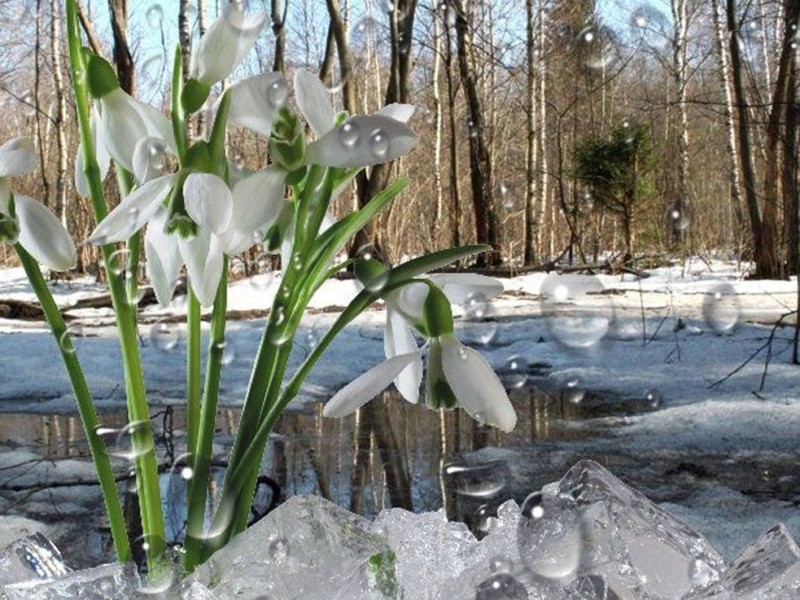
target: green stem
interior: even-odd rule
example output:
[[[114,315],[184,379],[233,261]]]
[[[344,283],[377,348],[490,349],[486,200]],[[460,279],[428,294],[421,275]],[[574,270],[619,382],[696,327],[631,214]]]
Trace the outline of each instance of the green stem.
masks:
[[[98,421],[91,393],[67,330],[67,326],[53,298],[37,263],[24,249],[19,243],[14,245],[17,254],[41,306],[52,333],[56,340],[75,395],[79,413],[100,485],[118,561],[127,562],[132,559],[131,549],[113,470],[103,441],[97,434]]]
[[[188,136],[187,123],[186,118],[180,98],[182,93],[183,87],[182,73],[183,65],[182,55],[180,45],[176,45],[173,66],[171,105],[171,121],[176,144],[176,150],[181,166],[183,165],[187,144]]]
[[[186,383],[187,411],[186,417],[187,429],[187,453],[194,454],[196,447],[200,421],[201,397],[201,306],[189,284],[187,288],[187,344],[186,367]]]
[[[157,565],[166,548],[166,535],[160,493],[157,464],[140,358],[134,316],[128,302],[124,279],[114,272],[114,245],[108,244],[101,247],[120,339],[128,400],[129,420],[136,425],[131,436],[134,453],[143,530],[147,544],[147,558],[151,567]],[[89,104],[85,70],[81,54],[81,46],[76,7],[74,0],[67,0],[67,25],[70,63],[73,75],[73,87],[83,153],[84,172],[91,191],[91,202],[96,222],[101,221],[108,213],[91,133],[89,114]]]
[[[199,428],[196,446],[189,448],[192,455],[192,472],[187,498],[187,531],[184,547],[184,569],[190,573],[198,564],[202,541],[206,502],[219,393],[219,389],[225,345],[225,337],[227,302],[227,286],[221,284],[218,288],[212,313],[211,326],[203,400],[199,420]],[[223,264],[223,273],[227,272],[227,256]]]

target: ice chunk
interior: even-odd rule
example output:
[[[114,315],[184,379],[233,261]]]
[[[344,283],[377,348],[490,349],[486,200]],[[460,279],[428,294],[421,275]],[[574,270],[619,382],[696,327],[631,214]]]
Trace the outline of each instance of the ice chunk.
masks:
[[[601,575],[610,591],[622,598],[635,598],[639,600],[680,600],[687,592],[719,579],[724,567],[723,560],[710,543],[698,533],[623,483],[596,462],[585,460],[575,465],[558,484],[551,484],[542,489],[542,494],[558,498],[573,497],[581,515],[583,551],[577,575]]]
[[[614,591],[609,589],[607,583],[603,577],[596,575],[584,575],[577,578],[564,590],[570,600],[622,600]]]
[[[139,586],[139,578],[134,564],[114,563],[74,572],[52,579],[28,581],[4,586],[0,588],[3,600],[60,600],[73,598],[83,600],[129,600],[134,597]]]
[[[289,600],[297,598],[310,599],[316,598],[357,600],[385,597],[392,590],[394,563],[386,539],[369,531],[369,521],[321,498],[312,496],[298,496],[292,498],[234,539],[197,570],[195,577],[221,599],[234,598],[252,599],[263,598]]]
[[[217,600],[217,597],[204,585],[198,581],[194,581],[185,588],[181,593],[181,600]]]
[[[761,535],[734,560],[723,576],[721,580],[696,593],[689,595],[686,600],[703,600],[707,599],[724,600],[793,600],[800,597],[800,549],[783,524],[777,524]]]
[[[43,534],[38,532],[16,541],[7,546],[0,556],[0,585],[6,585],[34,579],[43,579],[65,575],[72,570],[63,562],[59,549]]]

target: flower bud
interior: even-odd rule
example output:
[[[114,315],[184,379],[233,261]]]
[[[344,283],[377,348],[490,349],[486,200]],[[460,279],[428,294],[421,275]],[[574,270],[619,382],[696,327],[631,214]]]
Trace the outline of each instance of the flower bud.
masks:
[[[272,133],[269,144],[271,155],[274,162],[278,167],[288,172],[295,171],[304,164],[305,150],[305,141],[302,127],[298,118],[286,108],[281,108],[273,125]]]
[[[443,292],[436,285],[431,284],[424,303],[423,312],[423,321],[426,332],[431,337],[438,337],[453,333],[453,320],[451,306],[449,301]]]
[[[196,79],[190,78],[184,85],[181,95],[181,104],[184,111],[188,114],[194,113],[201,108],[207,99],[210,93],[210,86]]]
[[[90,54],[87,61],[87,84],[89,92],[93,98],[98,99],[102,98],[120,87],[116,74],[110,63],[103,58],[94,54]]]

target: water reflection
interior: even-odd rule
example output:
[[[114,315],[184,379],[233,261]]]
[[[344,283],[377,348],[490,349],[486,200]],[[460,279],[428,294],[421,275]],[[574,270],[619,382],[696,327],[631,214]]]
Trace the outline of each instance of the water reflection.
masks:
[[[436,412],[401,401],[390,391],[345,419],[323,419],[321,404],[305,412],[288,412],[281,418],[269,443],[262,466],[263,478],[254,505],[254,519],[284,497],[299,494],[317,494],[369,517],[389,506],[418,511],[435,510],[444,506],[449,516],[471,521],[472,504],[498,500],[509,476],[507,467],[499,463],[465,466],[456,462],[459,454],[490,446],[527,446],[545,440],[571,440],[601,434],[590,426],[575,426],[577,422],[615,410],[614,405],[588,394],[577,404],[570,389],[549,391],[530,385],[510,392],[520,419],[515,432],[505,433],[476,423],[461,411]],[[70,415],[16,414],[5,414],[0,421],[0,469],[6,473],[0,480],[0,512],[23,514],[39,520],[64,524],[66,508],[76,531],[56,541],[68,557],[70,543],[79,549],[93,544],[92,552],[77,552],[88,565],[110,557],[108,540],[98,544],[96,530],[103,530],[101,499],[88,462],[88,450],[78,418]],[[170,541],[179,541],[184,533],[186,484],[184,445],[185,413],[179,406],[154,412],[152,426],[163,471],[161,478]],[[224,460],[241,417],[237,409],[223,408],[217,413],[215,459],[209,493],[209,513],[213,510],[224,475]],[[102,426],[119,431],[127,424],[126,414],[114,413],[101,415]],[[126,460],[115,459],[121,493],[133,484]],[[126,508],[132,515],[137,513],[134,494],[126,494]]]

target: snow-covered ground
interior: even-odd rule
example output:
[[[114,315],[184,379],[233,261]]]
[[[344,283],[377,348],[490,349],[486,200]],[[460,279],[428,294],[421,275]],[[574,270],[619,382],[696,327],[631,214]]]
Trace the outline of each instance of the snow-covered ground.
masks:
[[[504,458],[517,478],[551,470],[555,480],[581,456],[638,457],[637,465],[620,462],[620,469],[670,510],[706,534],[727,559],[776,521],[785,521],[794,535],[800,539],[800,469],[800,405],[797,382],[800,368],[791,364],[792,317],[773,332],[773,324],[796,307],[797,281],[746,281],[734,265],[695,259],[674,267],[657,269],[641,280],[632,275],[567,276],[556,280],[542,272],[503,280],[505,292],[489,304],[477,298],[458,312],[457,334],[479,348],[511,387],[531,382],[570,392],[577,403],[584,394],[607,394],[641,410],[619,411],[562,427],[602,429],[606,435],[519,448],[482,450],[475,460]],[[74,402],[56,348],[43,323],[0,319],[0,412],[62,413],[74,411]],[[104,288],[86,279],[52,284],[56,300],[74,319],[70,327],[100,411],[125,405],[120,359],[109,310],[70,309],[78,299],[102,293]],[[376,305],[347,329],[314,371],[295,407],[324,399],[381,359],[384,312]],[[142,351],[151,403],[180,404],[183,397],[183,343],[176,317],[182,313],[181,297],[168,310],[148,306],[141,317]],[[230,321],[221,402],[232,406],[242,401],[264,319]],[[315,297],[295,343],[294,366],[358,290],[353,281],[329,281]],[[277,287],[277,277],[268,274],[232,283],[228,309],[240,315],[267,310]],[[0,270],[0,299],[35,300],[20,269]],[[728,475],[738,469],[755,483],[734,485]],[[646,471],[651,479],[633,474],[636,469]],[[768,371],[761,385],[768,356]]]

